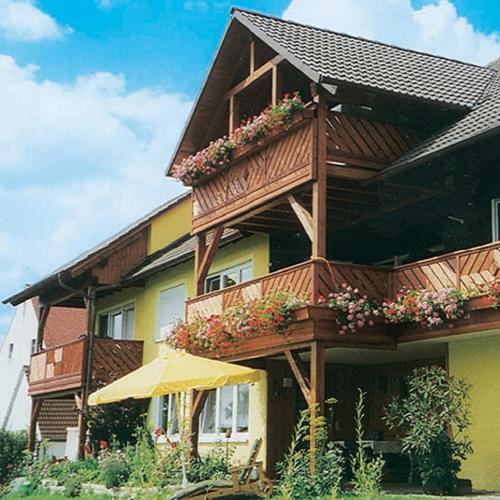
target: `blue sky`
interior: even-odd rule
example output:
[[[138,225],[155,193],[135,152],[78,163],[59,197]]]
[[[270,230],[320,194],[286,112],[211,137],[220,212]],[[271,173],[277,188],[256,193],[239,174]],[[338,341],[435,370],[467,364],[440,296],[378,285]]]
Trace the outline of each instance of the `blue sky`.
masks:
[[[182,190],[181,186],[164,178],[162,174],[230,14],[231,2],[224,0],[0,0],[0,226],[0,297],[3,298],[43,275]],[[304,0],[240,0],[238,6],[333,29],[482,64],[500,56],[500,8],[497,0]],[[7,327],[13,309],[0,306],[0,335]]]

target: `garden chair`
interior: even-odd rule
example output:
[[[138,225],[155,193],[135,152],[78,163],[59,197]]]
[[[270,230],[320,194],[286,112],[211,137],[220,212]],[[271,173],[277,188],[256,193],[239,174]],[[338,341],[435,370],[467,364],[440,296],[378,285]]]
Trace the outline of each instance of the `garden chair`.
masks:
[[[231,470],[231,480],[225,481],[205,481],[194,484],[176,493],[172,498],[175,500],[187,499],[194,500],[199,500],[237,496],[241,495],[254,496],[270,496],[273,488],[272,482],[265,475],[263,469],[262,462],[257,462],[256,459],[262,445],[262,438],[257,438],[253,444],[246,464],[242,467]]]

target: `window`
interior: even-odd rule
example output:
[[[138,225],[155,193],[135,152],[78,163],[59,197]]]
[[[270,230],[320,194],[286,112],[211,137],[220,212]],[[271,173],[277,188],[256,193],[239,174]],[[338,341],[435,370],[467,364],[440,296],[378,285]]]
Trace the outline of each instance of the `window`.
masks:
[[[222,289],[251,279],[253,275],[253,269],[252,262],[249,261],[239,265],[209,276],[206,281],[205,286],[205,291],[206,293]]]
[[[8,349],[8,358],[11,359],[13,355],[14,345],[14,343],[10,343]]]
[[[103,313],[99,314],[98,333],[99,337],[104,338],[109,338],[127,340],[131,340],[134,338],[135,322],[135,308],[133,304],[128,304],[128,305]]]
[[[175,435],[179,434],[179,416],[177,408],[177,398],[175,394],[170,395],[160,396],[154,398],[154,422],[156,427],[158,427],[167,433],[167,435]]]
[[[36,349],[36,339],[31,339],[31,354],[35,353]]]
[[[231,436],[236,437],[248,434],[249,424],[249,384],[244,384],[235,386],[226,386],[216,390],[209,391],[203,410],[200,416],[200,432],[202,436],[209,437],[223,437],[229,432]]]
[[[185,284],[180,285],[160,292],[159,297],[157,318],[156,331],[156,340],[162,340],[169,334],[176,323],[184,318],[184,307],[186,296],[186,289]]]
[[[500,241],[500,229],[499,225],[500,221],[500,197],[495,199],[491,200],[491,213],[492,235],[492,241]]]

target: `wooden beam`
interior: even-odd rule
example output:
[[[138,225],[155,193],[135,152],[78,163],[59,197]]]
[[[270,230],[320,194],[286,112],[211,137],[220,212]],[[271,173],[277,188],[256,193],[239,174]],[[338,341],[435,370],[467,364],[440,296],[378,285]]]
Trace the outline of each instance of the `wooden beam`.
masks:
[[[227,91],[224,96],[226,100],[235,95],[239,93],[248,87],[260,78],[270,71],[272,71],[273,67],[283,61],[283,56],[278,55],[258,68],[246,78],[236,85]]]
[[[191,393],[191,404],[189,422],[190,422],[191,450],[191,455],[194,457],[198,456],[199,427],[199,418],[204,406],[206,400],[208,395],[208,391],[197,391],[193,390]]]
[[[320,93],[317,97],[317,116],[315,128],[315,150],[314,154],[316,181],[313,185],[312,211],[313,223],[312,258],[327,258],[326,238],[327,216],[327,201],[326,197],[327,189],[326,162],[326,134],[325,130],[327,110],[327,103],[324,93]]]
[[[296,351],[285,350],[284,352],[289,364],[292,371],[303,394],[307,404],[309,405],[311,400],[311,394],[310,383],[309,379],[305,373],[300,357]]]
[[[250,74],[254,73],[255,69],[255,41],[251,39],[249,46],[249,74]]]
[[[45,305],[39,305],[39,318],[37,330],[36,351],[37,353],[43,349],[44,331],[47,320],[50,310],[51,306]]]
[[[239,114],[238,101],[236,96],[231,96],[229,100],[229,109],[228,136],[238,127],[239,123]]]
[[[277,64],[272,67],[272,77],[271,86],[272,84],[271,93],[271,104],[276,105],[281,98],[283,93],[282,83],[281,72]]]
[[[196,279],[197,291],[197,295],[203,294],[204,290],[204,283],[207,276],[214,257],[219,245],[224,231],[224,226],[218,227],[214,230],[212,240],[205,250],[197,271]]]
[[[30,423],[28,437],[28,448],[31,453],[35,450],[36,438],[36,431],[37,423],[40,412],[42,406],[43,400],[36,399],[32,398],[31,412],[30,417]]]
[[[377,171],[372,170],[368,170],[360,168],[327,164],[326,168],[328,176],[342,179],[355,180],[360,181],[369,179],[373,177],[377,174]]]
[[[313,218],[311,215],[303,205],[299,203],[294,195],[291,194],[287,196],[287,200],[311,241],[312,243],[314,240],[314,231]]]

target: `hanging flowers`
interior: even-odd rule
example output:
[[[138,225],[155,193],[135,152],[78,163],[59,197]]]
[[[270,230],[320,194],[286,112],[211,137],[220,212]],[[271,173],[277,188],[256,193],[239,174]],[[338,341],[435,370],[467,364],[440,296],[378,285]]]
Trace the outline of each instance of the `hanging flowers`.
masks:
[[[458,319],[464,315],[464,306],[466,298],[460,291],[454,288],[448,288],[437,291],[422,290],[418,291],[407,291],[403,290],[397,295],[396,300],[383,302],[382,311],[385,318],[391,323],[420,322],[425,328],[431,328],[443,325],[447,321]]]
[[[240,344],[244,339],[265,331],[283,334],[293,317],[293,311],[306,303],[300,299],[287,293],[279,292],[261,299],[253,300],[227,309],[220,315],[212,315],[207,318],[200,318],[190,322],[182,322],[176,325],[166,341],[172,348],[185,349],[191,353],[214,352],[219,353]]]
[[[249,119],[233,132],[229,137],[225,136],[210,143],[208,147],[186,158],[179,164],[173,165],[172,176],[187,185],[191,185],[196,181],[223,169],[229,165],[234,149],[249,144],[260,144],[265,137],[270,135],[275,131],[290,124],[293,116],[297,111],[303,110],[305,105],[297,92],[291,96],[287,93],[280,102],[267,108],[261,113]]]
[[[373,326],[373,317],[379,315],[379,309],[377,304],[369,301],[367,295],[362,295],[358,289],[344,283],[340,290],[330,293],[328,298],[320,297],[319,303],[325,304],[333,310],[341,313],[337,316],[336,320],[340,327],[339,334],[353,333],[367,325]]]

